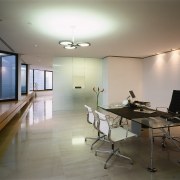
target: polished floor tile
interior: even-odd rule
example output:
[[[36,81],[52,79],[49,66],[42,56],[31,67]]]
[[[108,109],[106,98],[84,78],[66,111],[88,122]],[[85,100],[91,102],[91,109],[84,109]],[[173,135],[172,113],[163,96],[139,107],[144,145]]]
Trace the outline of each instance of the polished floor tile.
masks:
[[[180,153],[174,145],[168,142],[167,148],[162,148],[160,141],[157,137],[154,143],[154,166],[159,170],[155,173],[151,173],[146,170],[150,161],[150,147],[147,128],[146,130],[145,128],[140,137],[130,139],[119,144],[121,148],[122,153],[131,157],[134,161],[134,165],[132,165],[125,159],[115,157],[109,162],[107,171],[103,169],[104,163],[108,155],[99,153],[97,157],[94,154],[94,150],[90,150],[91,140],[85,142],[84,139],[87,136],[96,136],[97,132],[86,120],[86,114],[85,110],[79,111],[52,111],[52,98],[36,98],[32,105],[26,118],[20,123],[16,117],[0,134],[0,179],[5,180],[120,180],[137,180],[141,179],[150,180],[180,180],[180,163],[177,162],[180,160]],[[106,149],[110,147],[109,143],[98,142],[94,148],[101,148]],[[176,128],[172,133],[178,134],[180,128]]]

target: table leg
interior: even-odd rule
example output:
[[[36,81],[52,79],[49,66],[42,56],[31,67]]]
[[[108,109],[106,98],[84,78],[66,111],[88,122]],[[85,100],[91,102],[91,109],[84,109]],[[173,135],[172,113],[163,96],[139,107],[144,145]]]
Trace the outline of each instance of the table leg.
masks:
[[[149,128],[149,132],[150,144],[150,166],[146,169],[151,172],[156,172],[157,170],[157,169],[153,167],[153,129],[151,128]]]

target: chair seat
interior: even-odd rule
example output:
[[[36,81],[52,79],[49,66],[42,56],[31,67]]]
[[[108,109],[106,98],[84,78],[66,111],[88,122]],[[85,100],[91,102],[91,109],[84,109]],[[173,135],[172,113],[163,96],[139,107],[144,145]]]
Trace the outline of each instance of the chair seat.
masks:
[[[129,131],[127,133],[127,130],[121,127],[117,127],[119,128],[115,128],[111,129],[111,136],[110,137],[113,142],[115,142],[128,138],[132,137],[137,136],[137,135]]]

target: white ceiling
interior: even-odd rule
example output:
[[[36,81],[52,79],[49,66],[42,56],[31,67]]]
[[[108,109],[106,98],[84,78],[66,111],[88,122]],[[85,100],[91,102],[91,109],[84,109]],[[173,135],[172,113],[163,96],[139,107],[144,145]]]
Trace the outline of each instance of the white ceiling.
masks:
[[[33,64],[52,65],[52,57],[83,57],[102,58],[106,56],[117,56],[140,57],[148,56],[158,52],[167,51],[173,48],[180,48],[180,1],[176,0],[55,0],[0,0],[0,38],[4,40],[15,52],[22,54],[22,58],[25,62]],[[61,40],[67,39],[72,40],[72,25],[74,28],[75,41],[87,41],[91,43],[91,47],[79,48],[75,50],[66,50],[57,43]],[[1,41],[0,43],[0,49],[10,51]]]

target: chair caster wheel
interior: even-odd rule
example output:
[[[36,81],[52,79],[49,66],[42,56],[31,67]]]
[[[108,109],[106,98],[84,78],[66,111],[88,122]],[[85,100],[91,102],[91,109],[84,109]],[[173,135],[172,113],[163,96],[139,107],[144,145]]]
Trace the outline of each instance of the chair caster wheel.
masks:
[[[131,165],[135,164],[133,163],[135,162],[130,162]]]
[[[97,156],[97,152],[95,152],[95,156]]]
[[[104,169],[107,169],[106,165],[105,164]]]

